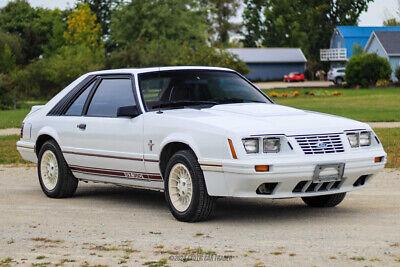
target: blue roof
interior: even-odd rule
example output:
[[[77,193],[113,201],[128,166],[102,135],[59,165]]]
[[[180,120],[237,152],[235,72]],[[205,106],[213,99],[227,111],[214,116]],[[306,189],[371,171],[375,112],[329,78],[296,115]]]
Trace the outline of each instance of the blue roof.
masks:
[[[364,48],[370,37],[373,31],[400,31],[400,26],[384,26],[370,27],[348,26],[338,26],[337,29],[338,30],[345,40],[345,46],[347,50],[347,56],[349,59],[352,55],[352,49],[354,44],[358,45],[361,44],[363,48]]]

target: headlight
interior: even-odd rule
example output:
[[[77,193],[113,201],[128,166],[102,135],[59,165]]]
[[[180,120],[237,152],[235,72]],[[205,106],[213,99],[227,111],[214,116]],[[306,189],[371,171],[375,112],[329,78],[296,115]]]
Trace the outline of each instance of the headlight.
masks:
[[[247,153],[258,153],[259,151],[259,139],[257,138],[245,138],[247,139],[242,139],[243,144]]]
[[[365,131],[363,132],[361,132],[360,135],[359,140],[360,146],[370,146],[371,144],[371,132]]]
[[[273,137],[275,138],[264,138],[263,141],[263,152],[266,153],[278,153],[280,150],[280,138]]]
[[[359,133],[347,133],[347,137],[350,143],[351,147],[358,147],[359,145]]]
[[[352,147],[354,148],[362,146],[370,146],[371,144],[371,137],[372,135],[370,131],[363,131],[361,132],[357,132],[347,133],[347,137],[351,146]]]

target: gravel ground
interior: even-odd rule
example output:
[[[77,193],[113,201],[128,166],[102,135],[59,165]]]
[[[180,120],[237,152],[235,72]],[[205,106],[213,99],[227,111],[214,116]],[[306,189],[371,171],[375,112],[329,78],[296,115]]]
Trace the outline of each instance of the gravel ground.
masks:
[[[140,265],[166,258],[169,266],[212,266],[253,265],[258,264],[285,266],[336,266],[351,265],[362,266],[371,265],[400,266],[400,170],[386,169],[374,178],[371,185],[365,189],[350,193],[342,204],[335,208],[327,209],[308,208],[298,199],[275,200],[237,199],[219,199],[217,212],[211,221],[192,224],[178,222],[170,215],[162,193],[138,190],[110,185],[80,183],[75,197],[67,199],[49,199],[41,191],[37,178],[35,167],[18,167],[0,166],[0,267],[4,263],[29,265],[39,263],[62,263],[77,266],[87,263],[91,265],[127,266]],[[177,257],[187,255],[200,261],[176,261]]]

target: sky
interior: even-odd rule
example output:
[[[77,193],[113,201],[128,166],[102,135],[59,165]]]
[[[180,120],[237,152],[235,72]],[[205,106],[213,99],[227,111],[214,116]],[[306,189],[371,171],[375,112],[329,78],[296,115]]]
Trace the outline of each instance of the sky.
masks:
[[[361,14],[359,24],[361,26],[382,26],[383,21],[387,19],[395,16],[400,17],[400,15],[397,15],[395,10],[399,9],[399,0],[375,0],[374,2],[369,4],[368,11]],[[57,8],[64,9],[68,7],[73,7],[75,0],[28,0],[32,6],[37,6],[49,8]],[[0,0],[0,7],[5,6],[10,0]]]

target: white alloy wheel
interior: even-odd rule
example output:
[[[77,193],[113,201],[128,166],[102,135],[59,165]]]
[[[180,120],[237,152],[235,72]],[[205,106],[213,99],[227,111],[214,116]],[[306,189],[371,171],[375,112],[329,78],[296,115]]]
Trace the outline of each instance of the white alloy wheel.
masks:
[[[173,167],[170,172],[168,184],[168,188],[171,201],[175,209],[180,212],[184,212],[188,209],[192,199],[193,194],[192,179],[190,173],[188,169],[185,165],[181,163],[176,163]]]
[[[56,187],[58,180],[59,176],[58,165],[57,159],[54,153],[50,150],[46,150],[43,154],[41,160],[40,168],[43,184],[46,188],[46,189],[50,191],[54,189]]]

